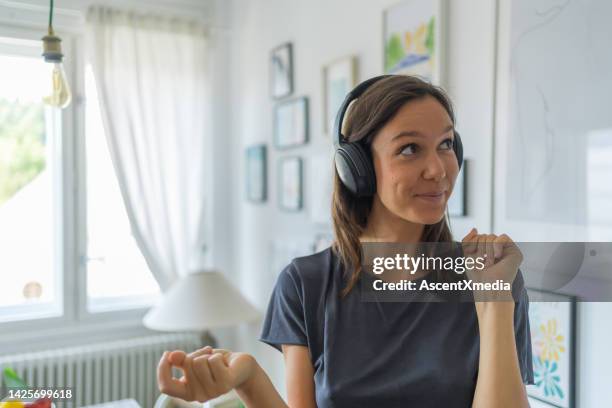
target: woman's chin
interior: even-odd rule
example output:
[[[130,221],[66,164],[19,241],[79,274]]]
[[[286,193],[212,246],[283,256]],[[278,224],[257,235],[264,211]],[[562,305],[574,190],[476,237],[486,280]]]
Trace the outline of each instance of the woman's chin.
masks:
[[[416,215],[417,222],[421,224],[430,225],[435,224],[439,222],[444,218],[445,212],[442,210],[430,210],[428,211],[419,211]]]

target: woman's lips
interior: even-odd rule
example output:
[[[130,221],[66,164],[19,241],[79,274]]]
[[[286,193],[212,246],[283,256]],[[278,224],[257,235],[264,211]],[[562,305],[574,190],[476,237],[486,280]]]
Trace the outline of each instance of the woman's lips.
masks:
[[[429,203],[435,203],[435,204],[443,202],[445,197],[445,192],[443,191],[441,192],[435,193],[417,194],[416,197],[425,201]]]

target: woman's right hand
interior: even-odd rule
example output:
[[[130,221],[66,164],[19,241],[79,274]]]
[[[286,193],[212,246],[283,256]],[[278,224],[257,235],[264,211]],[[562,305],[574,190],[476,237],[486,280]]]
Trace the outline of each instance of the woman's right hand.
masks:
[[[188,401],[194,401],[205,402],[228,392],[232,389],[244,386],[255,375],[257,363],[251,355],[244,353],[232,352],[222,349],[213,349],[210,345],[189,354],[179,350],[171,352],[164,352],[160,360],[157,371],[159,388],[162,393]],[[179,380],[172,376],[172,366],[177,367],[183,371],[183,375]]]

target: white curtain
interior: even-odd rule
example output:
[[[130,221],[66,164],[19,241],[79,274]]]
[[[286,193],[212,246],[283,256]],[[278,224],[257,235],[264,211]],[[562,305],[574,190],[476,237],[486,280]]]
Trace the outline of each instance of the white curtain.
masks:
[[[87,60],[91,65],[97,89],[104,128],[112,160],[134,236],[152,272],[163,291],[179,277],[200,266],[204,242],[204,173],[205,141],[208,119],[208,105],[207,42],[206,29],[198,23],[160,16],[143,15],[100,7],[91,7],[87,16]]]

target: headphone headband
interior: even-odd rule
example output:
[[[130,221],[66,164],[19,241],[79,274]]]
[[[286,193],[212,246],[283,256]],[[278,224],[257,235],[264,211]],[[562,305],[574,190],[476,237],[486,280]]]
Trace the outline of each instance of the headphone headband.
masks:
[[[342,133],[342,126],[345,114],[351,102],[358,98],[374,83],[380,80],[394,75],[382,75],[370,78],[362,82],[347,94],[339,109],[335,119],[333,129],[334,133],[333,142],[334,147],[338,148],[343,141],[344,137]]]

